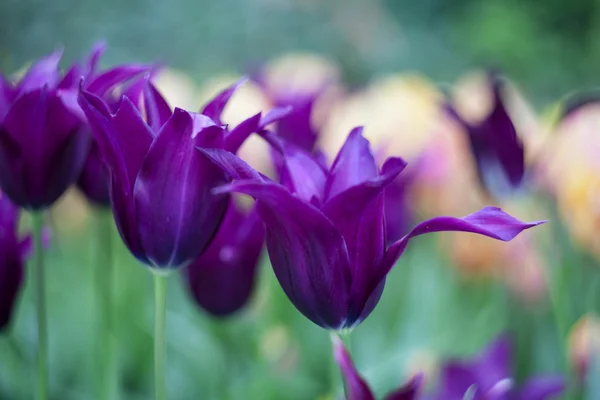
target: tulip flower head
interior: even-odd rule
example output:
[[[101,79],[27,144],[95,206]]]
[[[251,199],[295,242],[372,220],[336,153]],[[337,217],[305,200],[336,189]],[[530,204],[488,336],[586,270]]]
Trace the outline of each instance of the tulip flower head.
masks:
[[[24,267],[26,260],[30,254],[32,249],[32,237],[29,235],[19,239],[18,232],[19,209],[6,197],[0,192],[0,333],[7,328],[10,322],[15,302],[23,282],[24,274]]]
[[[278,184],[263,177],[232,154],[215,149],[201,150],[232,177],[238,180],[215,191],[222,194],[236,192],[250,195],[256,199],[258,212],[266,227],[266,245],[275,274],[285,293],[299,311],[316,324],[327,329],[340,330],[357,326],[371,313],[382,295],[387,275],[401,255],[412,238],[428,233],[444,231],[458,231],[475,233],[508,242],[520,232],[543,222],[523,223],[495,207],[487,207],[463,218],[439,217],[422,222],[414,227],[404,236],[386,248],[384,208],[384,190],[406,166],[402,159],[394,157],[387,158],[380,171],[360,127],[352,130],[331,167],[327,170],[308,153],[291,144],[279,141],[273,136],[265,135],[281,153],[284,163],[282,183]]]
[[[137,100],[124,95],[114,113],[103,99],[84,89],[80,91],[79,102],[88,119],[90,127],[110,174],[111,184],[110,196],[116,223],[122,238],[132,254],[142,262],[154,268],[175,268],[187,265],[201,254],[211,241],[228,208],[228,196],[213,196],[212,189],[227,182],[227,175],[207,159],[197,148],[220,148],[235,152],[251,133],[262,129],[263,124],[271,123],[274,118],[258,114],[244,121],[230,131],[220,123],[220,114],[239,84],[226,89],[204,108],[202,114],[190,112],[177,108],[173,111],[149,81],[143,91],[144,117],[135,104]]]
[[[332,333],[332,339],[334,350],[334,357],[341,370],[345,386],[346,400],[375,400],[376,398],[366,382],[360,375],[356,369],[352,360],[341,339],[336,335]],[[417,400],[422,381],[422,376],[418,375],[413,378],[405,385],[386,395],[385,400]]]
[[[511,340],[506,336],[501,336],[493,342],[471,361],[450,361],[442,369],[439,390],[433,398],[437,400],[463,400],[467,394],[474,400],[544,400],[555,399],[564,391],[564,381],[561,377],[542,376],[529,379],[522,387],[517,388],[511,374],[512,355]]]
[[[81,68],[74,64],[64,76],[60,74],[59,67],[62,51],[57,51],[34,63],[20,80],[14,83],[0,74],[0,187],[5,195],[15,204],[26,209],[43,209],[53,204],[78,177],[84,162],[89,146],[90,138],[82,128],[84,119],[76,101],[77,89],[77,81],[81,75]]]
[[[445,104],[446,110],[451,117],[463,127],[468,136],[471,152],[474,158],[481,187],[489,194],[498,198],[504,197],[519,188],[524,178],[525,172],[525,157],[523,144],[508,113],[502,97],[503,83],[499,76],[494,72],[488,72],[488,80],[492,94],[492,109],[489,115],[482,121],[476,124],[469,123],[460,115],[450,103]]]
[[[222,223],[212,242],[205,251],[184,270],[185,280],[196,303],[213,316],[227,316],[241,309],[247,302],[253,290],[259,260],[264,242],[264,228],[255,210],[246,213],[232,200]]]

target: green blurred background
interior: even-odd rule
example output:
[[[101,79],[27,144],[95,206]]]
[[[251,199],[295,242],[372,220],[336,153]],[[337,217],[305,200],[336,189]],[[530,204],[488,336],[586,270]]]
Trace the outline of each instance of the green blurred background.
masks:
[[[436,82],[452,82],[468,68],[495,64],[511,77],[537,106],[547,105],[571,91],[596,85],[600,77],[600,1],[521,0],[487,1],[466,0],[382,1],[269,0],[171,1],[142,0],[124,1],[0,0],[0,66],[3,71],[15,71],[25,63],[62,45],[68,61],[81,58],[97,39],[106,39],[109,47],[102,64],[160,61],[184,71],[199,82],[224,72],[245,72],[262,61],[290,51],[303,50],[320,53],[339,63],[348,85],[361,85],[377,74],[410,70],[422,71]],[[436,250],[438,237],[422,237],[413,243],[390,277],[382,301],[370,318],[352,336],[352,350],[357,364],[380,396],[403,381],[411,372],[435,364],[441,357],[474,353],[499,332],[508,328],[518,337],[517,372],[520,378],[532,372],[565,371],[565,343],[559,338],[583,313],[597,307],[598,274],[593,257],[572,246],[551,201],[532,199],[552,223],[537,230],[548,271],[558,277],[567,311],[559,325],[549,301],[534,308],[523,307],[496,281],[463,282],[449,266],[448,255]],[[265,257],[259,286],[249,308],[224,323],[211,319],[190,302],[177,277],[171,279],[168,296],[168,387],[171,399],[331,399],[332,361],[328,334],[299,315],[278,287]],[[82,231],[66,227],[55,230],[48,262],[51,398],[58,400],[95,399],[96,356],[101,349],[93,349],[100,328],[96,324],[94,270],[99,250],[95,247],[96,217],[76,208],[51,215],[51,227],[71,218],[90,226]],[[151,275],[133,260],[114,231],[117,303],[117,350],[121,399],[151,399],[153,301]],[[11,334],[0,338],[0,400],[30,399],[34,382],[35,324],[32,295],[28,284],[17,309]],[[341,395],[341,382],[337,382],[337,395]]]

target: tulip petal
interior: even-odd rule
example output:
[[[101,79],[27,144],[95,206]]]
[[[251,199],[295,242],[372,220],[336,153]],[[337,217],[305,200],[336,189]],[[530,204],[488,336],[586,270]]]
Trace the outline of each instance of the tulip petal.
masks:
[[[369,288],[370,282],[369,277],[381,262],[385,251],[385,241],[384,200],[383,194],[384,188],[392,182],[405,167],[406,163],[401,158],[388,158],[382,169],[382,174],[363,182],[344,191],[329,199],[322,208],[323,212],[343,235],[353,267],[351,297],[354,303],[350,307],[354,314],[350,319],[358,318],[361,313],[370,294]]]
[[[293,107],[289,106],[283,107],[276,107],[267,112],[265,116],[261,118],[260,123],[260,127],[264,128],[271,124],[286,118],[293,112]]]
[[[332,334],[331,338],[334,350],[334,357],[341,370],[344,382],[346,395],[346,400],[375,400],[375,397],[368,385],[358,372],[355,367],[350,355],[346,349],[341,339],[336,334]]]
[[[123,239],[130,251],[142,262],[147,261],[137,232],[133,200],[133,194],[134,184],[146,153],[152,142],[152,136],[131,102],[125,98],[118,111],[119,118],[111,116],[107,106],[100,98],[86,91],[82,90],[79,97],[79,102],[87,117],[89,125],[111,176],[111,196],[116,224]],[[115,123],[119,121],[123,121],[123,130]]]
[[[198,146],[197,150],[229,176],[232,179],[254,179],[260,181],[263,179],[259,173],[238,157],[226,150],[213,148],[199,148]]]
[[[9,108],[15,97],[16,91],[11,82],[6,79],[1,73],[0,75],[0,121],[2,121],[7,113]]]
[[[307,101],[294,105],[285,117],[281,118],[276,129],[277,135],[306,151],[312,151],[317,140],[317,132],[313,127],[311,117],[315,97]]]
[[[378,175],[378,168],[370,149],[369,142],[362,135],[363,127],[356,127],[350,133],[346,141],[339,152],[329,172],[325,193],[327,199],[333,197],[337,194],[353,186],[355,186]]]
[[[153,85],[148,81],[144,87],[144,105],[148,123],[154,132],[158,132],[170,117],[172,113],[170,108],[166,101],[154,85]]]
[[[296,146],[288,142],[284,141],[273,135],[265,134],[265,138],[283,155],[280,173],[280,179],[282,184],[302,199],[308,202],[315,200],[317,204],[322,203],[327,177],[326,173],[321,166],[310,154]]]
[[[186,281],[194,298],[199,305],[214,316],[227,316],[237,311],[245,305],[253,290],[256,273],[264,239],[264,229],[260,219],[255,211],[245,215],[235,204],[231,202],[221,225],[212,242],[199,258],[193,261],[185,271],[186,275]]]
[[[288,192],[283,186],[270,182],[245,180],[238,181],[220,188],[219,192],[237,192],[253,196],[257,201],[257,208],[266,228],[266,242],[273,269],[285,293],[299,311],[316,324],[325,328],[338,329],[345,325],[345,317],[347,310],[350,279],[350,265],[347,250],[342,236],[325,216],[317,209]]]
[[[411,379],[408,383],[399,389],[389,394],[385,398],[385,400],[416,400],[418,397],[421,385],[424,377],[420,374]]]
[[[158,134],[147,153],[135,184],[134,193],[135,210],[141,242],[150,261],[157,267],[180,267],[195,259],[207,246],[215,233],[228,205],[228,198],[214,198],[211,192],[212,188],[225,183],[225,176],[219,168],[196,151],[193,135],[194,120],[192,114],[177,108]],[[214,143],[214,147],[222,146],[222,134],[214,139],[221,139],[221,143]],[[200,132],[197,136],[204,139],[204,133]]]
[[[241,85],[245,84],[248,80],[248,78],[244,77],[232,85],[221,92],[210,102],[205,106],[201,113],[209,117],[213,120],[220,125],[222,125],[221,116],[227,104],[233,95]]]
[[[243,121],[230,131],[230,133],[226,136],[225,141],[225,149],[233,153],[237,152],[245,140],[253,133],[259,131],[259,126],[261,119],[261,114],[260,112],[255,115]]]
[[[50,90],[57,86],[61,77],[59,67],[59,63],[63,52],[62,50],[58,50],[35,62],[29,69],[18,85],[19,93],[25,93],[34,90],[40,89],[45,86]]]
[[[565,391],[565,383],[564,378],[557,376],[547,376],[541,377],[535,377],[527,381],[527,382],[520,391],[516,400],[545,400],[556,399]]]
[[[445,365],[441,373],[440,382],[441,389],[436,398],[438,400],[463,400],[466,393],[470,390],[474,390],[478,393],[481,393],[480,388],[476,386],[477,379],[472,368],[465,364],[458,362],[451,362]]]
[[[438,217],[424,221],[414,227],[409,233],[389,247],[385,255],[378,273],[373,274],[374,279],[371,284],[373,288],[377,286],[378,282],[386,276],[404,251],[411,238],[425,234],[446,231],[455,231],[475,233],[506,242],[511,240],[524,230],[544,223],[548,221],[522,222],[506,213],[497,207],[485,207],[479,211],[462,218],[448,217]]]
[[[512,343],[509,335],[502,335],[492,342],[479,356],[476,362],[475,370],[479,378],[478,381],[481,388],[484,392],[489,392],[499,382],[511,378],[512,354]]]
[[[85,73],[86,77],[88,75],[94,74],[97,70],[100,59],[104,54],[106,49],[106,45],[105,41],[99,41],[95,43],[88,57],[85,67],[86,68]]]
[[[86,90],[99,96],[103,96],[106,94],[117,85],[132,79],[148,71],[150,67],[146,65],[136,64],[125,64],[110,69],[98,75],[93,77],[87,85]]]

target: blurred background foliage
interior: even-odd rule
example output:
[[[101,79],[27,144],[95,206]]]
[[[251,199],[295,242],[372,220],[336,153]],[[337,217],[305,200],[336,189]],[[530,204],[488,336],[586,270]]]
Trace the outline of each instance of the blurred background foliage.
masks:
[[[487,65],[499,66],[540,110],[576,89],[594,87],[600,80],[600,2],[580,0],[567,3],[557,0],[451,0],[398,1],[394,0],[236,0],[202,1],[182,0],[82,1],[0,0],[0,69],[10,72],[61,45],[68,62],[82,57],[96,40],[105,39],[110,47],[103,61],[106,65],[134,61],[160,61],[190,76],[197,86],[217,75],[249,72],[265,61],[294,50],[320,53],[341,67],[342,80],[351,87],[360,87],[379,74],[420,71],[437,83],[454,82],[467,70]],[[544,272],[530,287],[517,285],[528,280],[518,272],[512,292],[498,279],[462,279],[493,256],[494,248],[483,247],[475,257],[457,242],[431,237],[416,239],[391,275],[381,302],[372,316],[354,332],[352,350],[357,364],[380,396],[417,370],[434,371],[440,360],[449,356],[473,354],[499,332],[509,329],[517,339],[516,370],[520,378],[534,372],[567,371],[567,344],[563,339],[580,316],[599,307],[600,275],[592,246],[576,245],[563,223],[565,215],[549,200],[534,196],[516,209],[535,210],[514,214],[526,220],[529,216],[551,219],[552,223],[535,231]],[[230,320],[219,322],[202,313],[189,299],[178,278],[170,280],[168,312],[168,385],[171,399],[331,399],[331,378],[336,379],[339,395],[342,389],[330,356],[329,336],[300,315],[283,295],[264,256],[260,284],[249,307]],[[94,239],[98,220],[78,194],[69,193],[53,211],[48,222],[55,228],[48,269],[52,399],[94,399],[96,367],[93,348],[98,330],[95,321],[94,261],[98,258]],[[151,276],[126,252],[115,231],[117,338],[121,399],[150,399],[152,312]],[[21,298],[11,335],[0,338],[0,400],[28,399],[31,392],[35,336],[32,295],[28,284]],[[538,284],[552,295],[527,299]],[[447,267],[456,263],[466,265],[467,272]],[[597,223],[585,214],[593,231]],[[467,242],[467,247],[478,246],[480,242]],[[513,296],[522,289],[525,296]]]
[[[600,3],[592,0],[577,0],[565,5],[563,1],[509,0],[429,0],[423,1],[387,0],[231,0],[209,1],[175,0],[169,2],[152,0],[119,1],[115,0],[74,2],[69,0],[42,1],[38,0],[3,0],[0,4],[0,65],[4,71],[17,69],[25,62],[60,45],[65,45],[67,61],[79,57],[95,40],[105,38],[111,47],[104,61],[109,64],[137,60],[150,62],[158,59],[199,79],[225,71],[241,72],[261,61],[291,50],[306,50],[324,54],[340,64],[347,82],[362,84],[374,74],[408,69],[422,71],[437,81],[453,81],[465,68],[487,64],[497,65],[527,90],[537,102],[549,101],[571,90],[597,84],[600,59],[598,36],[600,29]]]

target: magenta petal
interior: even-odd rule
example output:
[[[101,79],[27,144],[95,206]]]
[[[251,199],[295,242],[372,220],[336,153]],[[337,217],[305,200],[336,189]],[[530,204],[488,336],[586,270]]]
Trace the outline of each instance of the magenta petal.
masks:
[[[345,244],[341,235],[324,215],[317,209],[289,193],[283,186],[274,183],[259,181],[238,181],[224,187],[220,191],[244,193],[256,199],[259,213],[266,227],[266,242],[273,269],[285,293],[299,311],[316,324],[325,328],[339,329],[345,326],[350,280],[350,264]]]
[[[362,135],[363,127],[357,127],[351,131],[345,143],[338,154],[330,170],[326,187],[326,198],[330,198],[350,187],[355,186],[378,175],[378,168],[370,149],[369,142]]]
[[[217,233],[208,248],[197,259],[193,261],[185,271],[186,282],[197,304],[214,316],[227,316],[237,311],[246,304],[253,290],[259,260],[264,240],[264,230],[262,222],[255,211],[245,215],[232,201]]]
[[[230,99],[240,86],[247,82],[249,79],[244,77],[232,85],[221,92],[210,102],[205,106],[201,113],[209,117],[213,120],[218,124],[222,124],[221,117],[222,113]]]
[[[148,123],[154,132],[158,132],[170,117],[172,113],[170,108],[166,101],[159,92],[154,85],[153,85],[148,81],[144,87],[144,106]]]
[[[557,376],[547,376],[541,377],[535,377],[528,380],[520,391],[515,400],[543,400],[558,399],[565,389],[565,382],[564,378]]]
[[[11,82],[6,79],[5,77],[0,74],[0,121],[2,121],[7,113],[10,106],[13,101],[16,94],[16,90],[13,86]]]
[[[506,213],[497,207],[486,207],[479,211],[462,218],[448,217],[438,217],[424,221],[417,225],[406,235],[387,249],[385,256],[378,273],[373,275],[375,279],[372,283],[372,287],[375,287],[379,281],[384,278],[404,251],[409,241],[414,237],[429,233],[448,231],[455,231],[475,233],[499,240],[504,241],[510,241],[524,230],[544,223],[548,221],[522,222]]]
[[[346,394],[346,400],[375,400],[375,397],[368,385],[358,372],[355,367],[350,355],[346,349],[341,339],[336,335],[332,333],[331,338],[334,349],[334,357],[341,370],[344,382]]]
[[[482,394],[481,388],[477,387],[478,379],[471,367],[462,363],[456,362],[452,362],[444,366],[440,379],[440,391],[435,400],[463,400],[465,394],[474,384],[474,387],[470,390],[475,390],[479,393]],[[474,397],[479,399],[480,397]]]
[[[191,113],[176,108],[172,116],[163,127],[149,149],[135,184],[134,195],[135,209],[140,238],[145,252],[154,266],[170,268],[181,267],[196,258],[206,248],[216,231],[226,210],[228,197],[214,197],[210,191],[215,187],[225,183],[225,174],[196,150],[192,135],[194,122]]]
[[[100,41],[95,43],[89,56],[85,66],[86,70],[85,71],[85,76],[95,73],[98,67],[99,61],[105,52],[106,48],[106,44],[104,41]]]
[[[58,50],[39,60],[32,65],[19,83],[18,88],[20,93],[25,93],[33,90],[40,89],[45,86],[50,90],[55,88],[58,84],[61,77],[59,67],[59,63],[63,52],[62,50]]]

